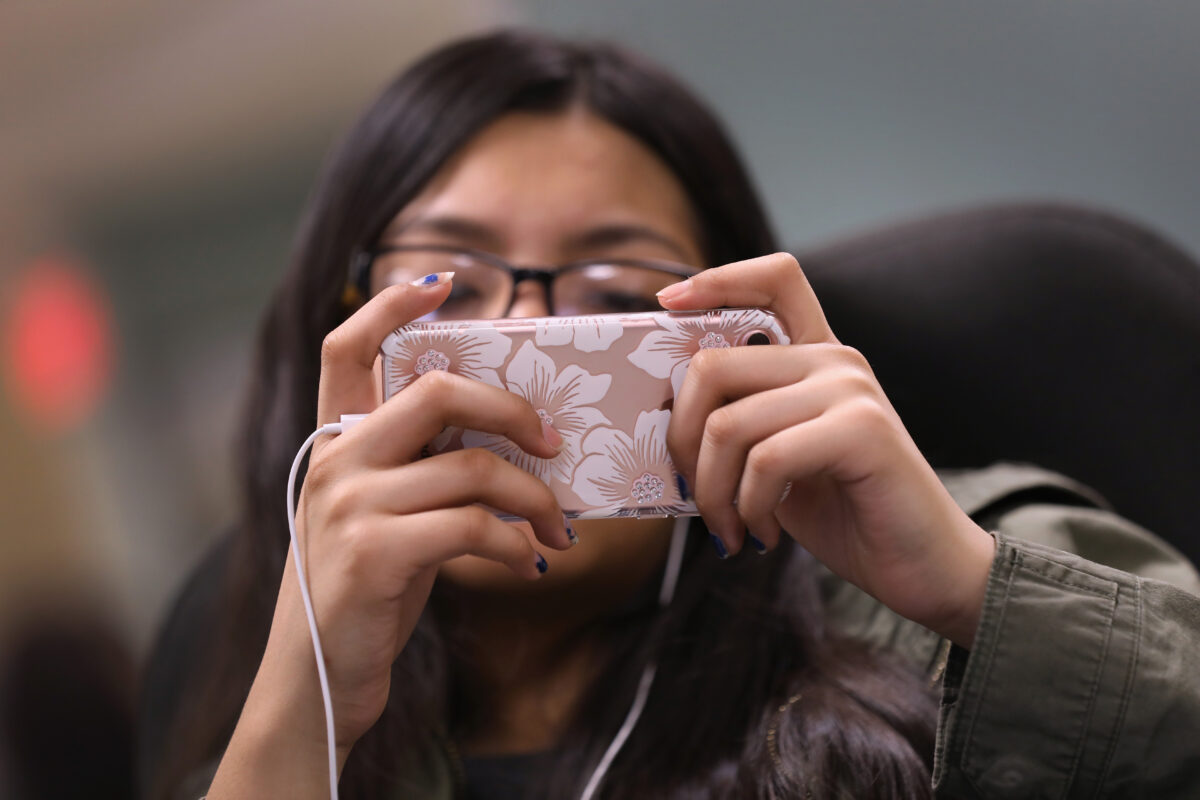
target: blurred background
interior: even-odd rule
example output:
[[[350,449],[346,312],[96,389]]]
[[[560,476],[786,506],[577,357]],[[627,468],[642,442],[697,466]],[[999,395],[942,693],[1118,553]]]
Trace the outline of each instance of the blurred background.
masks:
[[[865,227],[970,202],[1029,197],[1075,200],[1130,213],[1194,252],[1200,251],[1200,5],[1186,0],[1068,3],[1014,0],[1002,4],[848,3],[832,0],[723,3],[623,0],[595,3],[536,0],[349,0],[337,4],[247,0],[190,4],[119,0],[98,4],[7,1],[0,15],[0,469],[0,797],[72,796],[69,774],[34,788],[28,764],[47,748],[88,748],[96,755],[91,797],[118,796],[130,772],[120,766],[137,671],[171,598],[190,568],[233,519],[232,440],[259,311],[287,259],[292,230],[325,151],[390,77],[419,54],[451,37],[500,25],[525,25],[625,42],[672,68],[713,104],[739,139],[784,241],[806,247]],[[90,715],[69,740],[53,720],[71,713]]]

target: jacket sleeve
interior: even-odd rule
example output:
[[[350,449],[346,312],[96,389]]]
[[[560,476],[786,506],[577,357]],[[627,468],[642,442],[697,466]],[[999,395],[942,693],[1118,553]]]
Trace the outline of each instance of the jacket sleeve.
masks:
[[[997,546],[977,635],[971,651],[951,647],[945,666],[933,777],[938,798],[1192,798],[1200,796],[1200,669],[1200,582],[1185,558],[1149,533],[1103,509],[1030,504],[1002,515],[994,528]]]

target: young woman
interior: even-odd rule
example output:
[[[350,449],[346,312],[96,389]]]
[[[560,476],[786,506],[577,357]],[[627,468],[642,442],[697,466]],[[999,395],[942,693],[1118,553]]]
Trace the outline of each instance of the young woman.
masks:
[[[784,797],[1077,796],[1198,786],[1187,760],[1150,752],[1197,728],[1196,681],[1145,664],[1178,620],[1200,614],[1200,601],[1185,592],[1028,542],[1082,513],[1065,507],[1017,527],[1001,519],[989,532],[966,513],[1030,481],[1001,471],[941,480],[918,452],[860,354],[838,342],[795,260],[777,249],[756,194],[722,128],[689,93],[654,67],[614,49],[504,32],[447,46],[418,62],[381,95],[331,159],[306,214],[295,262],[267,312],[244,435],[245,517],[220,560],[219,600],[198,615],[217,620],[202,633],[162,763],[153,766],[160,796],[321,797],[328,795],[325,725],[312,648],[282,512],[288,466],[308,432],[349,412],[370,415],[349,433],[317,440],[295,518],[332,689],[343,797],[573,797]],[[793,344],[698,352],[675,400],[667,442],[701,513],[685,542],[678,585],[665,608],[657,601],[675,525],[669,520],[566,521],[547,487],[529,473],[479,448],[420,459],[422,448],[448,425],[503,435],[535,459],[576,458],[572,430],[556,430],[525,398],[470,379],[432,370],[380,405],[376,356],[386,334],[420,316],[463,317],[464,298],[478,302],[470,316],[534,316],[648,308],[765,307],[780,316]],[[603,259],[629,276],[622,296],[593,298],[581,260]],[[1194,591],[1195,574],[1140,538],[1128,563],[1163,570]],[[1099,537],[1125,536],[1129,526],[1091,509],[1086,523]],[[619,749],[612,746],[643,684],[645,708]],[[510,525],[477,507],[482,502],[529,521]]]

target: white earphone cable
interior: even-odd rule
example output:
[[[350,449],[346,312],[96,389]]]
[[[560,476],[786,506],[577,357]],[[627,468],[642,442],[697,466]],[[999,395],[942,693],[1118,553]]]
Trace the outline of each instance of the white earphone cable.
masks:
[[[647,664],[642,673],[634,700],[620,728],[593,772],[581,795],[579,800],[591,800],[618,754],[631,734],[644,709],[656,672],[657,660]],[[691,520],[687,517],[680,517],[675,520],[671,542],[659,595],[659,608],[666,608],[673,598],[681,567],[686,541],[686,536]]]
[[[313,606],[303,565],[295,524],[295,483],[300,464],[311,446],[319,436],[327,434],[340,434],[347,426],[345,416],[342,423],[331,423],[321,427],[310,434],[297,453],[290,471],[287,488],[287,516],[293,557],[313,645],[325,714],[328,755],[328,762],[331,800],[338,800],[338,781],[334,722],[331,695],[322,648]]]
[[[297,453],[290,470],[287,488],[287,515],[292,553],[314,650],[325,715],[331,800],[338,800],[338,782],[335,733],[331,694],[319,632],[299,545],[295,522],[295,483],[301,462],[316,439],[323,435],[344,433],[363,419],[365,415],[342,415],[340,423],[326,424],[310,434]],[[592,774],[579,800],[591,800],[613,762],[633,730],[645,706],[656,673],[657,661],[651,661],[644,669],[632,704],[623,723]],[[680,572],[690,518],[676,518],[658,600],[660,608],[665,608],[672,600]]]

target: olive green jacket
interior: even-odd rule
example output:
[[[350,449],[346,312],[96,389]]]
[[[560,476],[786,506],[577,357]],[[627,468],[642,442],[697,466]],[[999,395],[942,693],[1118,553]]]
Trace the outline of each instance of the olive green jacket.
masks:
[[[1079,798],[1200,798],[1200,668],[1200,580],[1184,556],[1140,527],[1115,515],[1093,491],[1057,474],[1027,466],[999,465],[986,469],[940,474],[959,505],[996,536],[997,554],[989,577],[980,625],[971,652],[953,646],[930,631],[895,614],[869,596],[827,572],[822,587],[831,624],[852,637],[893,652],[927,670],[932,684],[943,686],[933,776],[937,798],[1053,798],[1064,800]],[[429,797],[451,797],[455,781],[446,764],[429,764]],[[210,780],[215,764],[198,776],[198,787]]]
[[[956,648],[915,623],[901,618],[855,588],[827,574],[824,587],[832,622],[849,635],[898,653],[927,668],[942,690],[933,779],[938,798],[1200,798],[1200,635],[1200,577],[1182,555],[1141,528],[1111,513],[1092,491],[1059,475],[1026,466],[999,465],[985,470],[942,474],[944,483],[962,507],[995,535],[997,552],[989,578],[980,624],[971,652]]]

